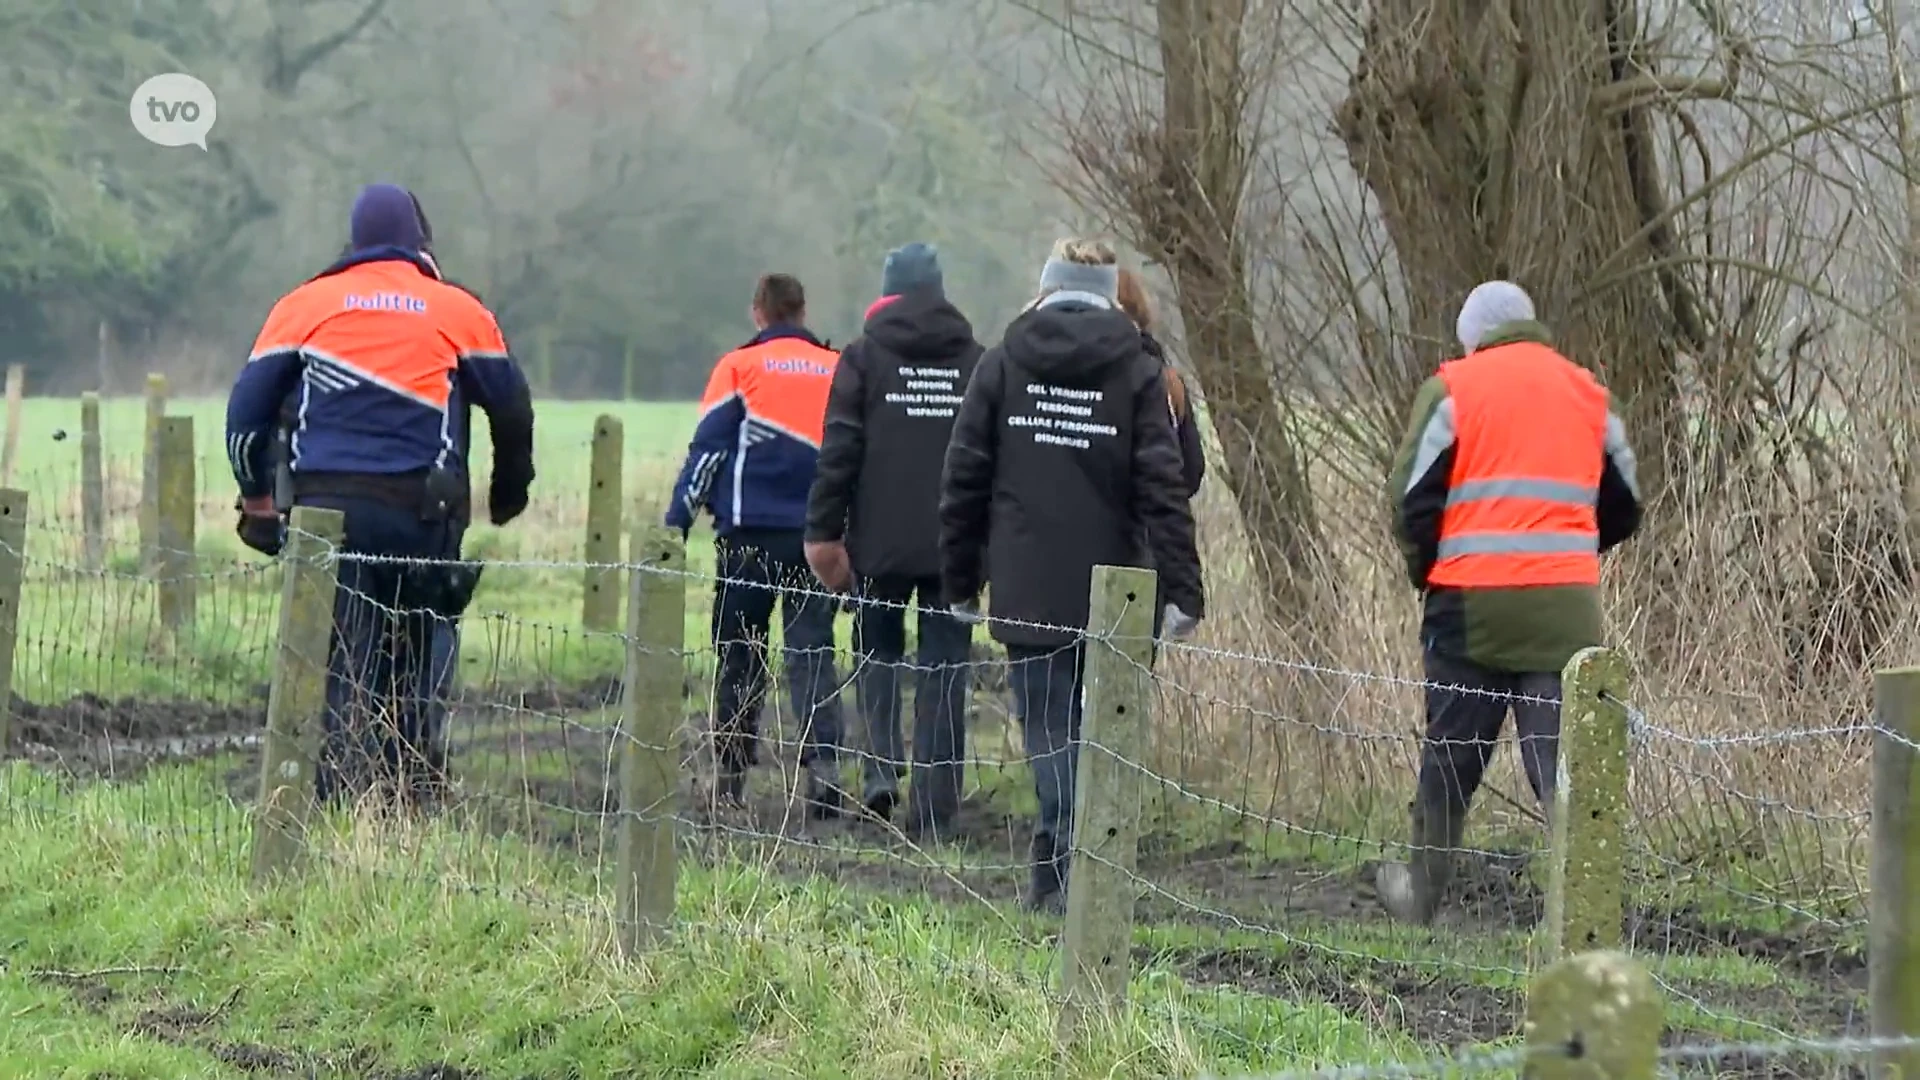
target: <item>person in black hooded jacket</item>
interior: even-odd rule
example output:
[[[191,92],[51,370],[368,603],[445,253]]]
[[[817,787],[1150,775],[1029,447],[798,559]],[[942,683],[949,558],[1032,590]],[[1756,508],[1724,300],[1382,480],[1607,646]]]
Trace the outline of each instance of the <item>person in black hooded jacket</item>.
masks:
[[[971,625],[955,616],[941,600],[937,513],[941,470],[962,393],[982,351],[966,318],[945,298],[936,249],[916,242],[890,253],[883,265],[881,298],[868,310],[863,335],[844,348],[832,382],[817,470],[808,501],[805,550],[814,574],[830,589],[858,588],[855,622],[859,699],[867,730],[863,800],[871,814],[886,820],[897,802],[903,768],[900,675],[906,647],[906,612],[910,605],[917,609],[918,653],[915,671],[912,769],[906,832],[934,837],[949,829],[958,809],[963,773]]]
[[[1041,273],[1041,298],[1008,326],[1001,344],[985,352],[966,391],[947,454],[940,507],[943,588],[955,611],[976,619],[982,588],[990,593],[992,635],[1007,648],[1012,683],[1038,796],[1028,906],[1057,912],[1064,905],[1085,656],[1084,637],[1093,567],[1104,564],[1155,568],[1165,585],[1164,635],[1188,637],[1204,613],[1204,589],[1178,444],[1168,406],[1163,366],[1144,349],[1138,327],[1116,306],[1117,268],[1112,248],[1097,242],[1061,241]]]

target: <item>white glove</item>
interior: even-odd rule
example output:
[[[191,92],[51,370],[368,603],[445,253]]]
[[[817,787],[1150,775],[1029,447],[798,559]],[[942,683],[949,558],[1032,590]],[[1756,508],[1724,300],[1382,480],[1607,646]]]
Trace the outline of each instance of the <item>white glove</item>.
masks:
[[[1176,605],[1169,603],[1163,611],[1162,635],[1163,639],[1179,641],[1190,638],[1196,630],[1200,620],[1183,612]]]
[[[986,617],[981,613],[977,599],[960,603],[951,604],[949,608],[951,615],[966,625],[978,625],[986,621]]]

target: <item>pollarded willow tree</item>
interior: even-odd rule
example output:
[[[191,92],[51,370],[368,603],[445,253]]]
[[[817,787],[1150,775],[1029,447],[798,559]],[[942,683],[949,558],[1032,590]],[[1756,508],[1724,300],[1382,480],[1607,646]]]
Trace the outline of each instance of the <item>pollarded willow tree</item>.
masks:
[[[1249,28],[1256,20],[1246,0],[1160,0],[1150,5],[1121,5],[1082,28],[1067,23],[1076,46],[1122,74],[1085,98],[1063,127],[1073,169],[1060,177],[1069,193],[1107,214],[1130,242],[1162,266],[1174,285],[1188,358],[1205,393],[1209,419],[1221,446],[1222,464],[1247,536],[1268,613],[1283,629],[1309,631],[1333,589],[1302,447],[1303,425],[1289,413],[1261,334],[1255,230],[1248,228],[1249,192],[1257,171],[1258,137],[1247,122],[1251,98],[1275,54],[1259,47],[1278,38]]]
[[[1264,569],[1271,611],[1336,593],[1324,549],[1352,536],[1384,558],[1380,519],[1355,520],[1353,492],[1377,502],[1379,477],[1415,386],[1453,351],[1452,314],[1473,284],[1498,275],[1523,282],[1570,355],[1602,373],[1635,431],[1661,537],[1631,580],[1639,606],[1673,622],[1758,596],[1796,611],[1755,622],[1811,640],[1852,624],[1854,659],[1871,651],[1906,576],[1899,516],[1881,506],[1898,458],[1886,436],[1916,422],[1889,412],[1910,397],[1889,392],[1910,351],[1889,340],[1901,252],[1910,242],[1900,195],[1911,170],[1893,128],[1905,97],[1884,44],[1825,9],[1770,0],[1372,0],[1358,9],[1326,0],[1076,0],[1035,10],[1064,31],[1081,76],[1061,125],[1070,151],[1066,186],[1166,269],[1178,298],[1185,348],[1219,430],[1227,478]],[[1704,591],[1727,559],[1742,566],[1727,596],[1709,599]]]
[[[1523,281],[1549,313],[1570,354],[1601,363],[1640,435],[1648,487],[1663,479],[1681,434],[1681,357],[1705,352],[1711,332],[1673,227],[1675,200],[1653,127],[1655,109],[1671,113],[1687,101],[1735,94],[1746,45],[1723,36],[1718,71],[1668,74],[1659,69],[1657,39],[1648,36],[1635,0],[1587,0],[1550,4],[1508,0],[1372,0],[1348,95],[1337,110],[1337,125],[1355,170],[1369,188],[1393,244],[1416,334],[1435,343],[1426,359],[1441,360],[1457,300],[1482,279],[1508,277]],[[1723,34],[1724,19],[1708,11],[1709,28]]]
[[[1842,668],[1867,662],[1908,606],[1911,530],[1900,497],[1900,456],[1916,417],[1909,394],[1885,395],[1912,360],[1880,306],[1896,302],[1900,249],[1912,243],[1895,206],[1914,181],[1895,127],[1907,106],[1897,53],[1864,41],[1857,9],[1760,1],[1738,9],[1735,0],[1595,0],[1539,5],[1517,0],[1371,0],[1336,129],[1389,237],[1417,338],[1447,341],[1451,305],[1479,279],[1511,276],[1532,288],[1569,354],[1601,370],[1636,433],[1658,539],[1640,563],[1637,603],[1685,624],[1679,602],[1723,552],[1770,602],[1796,671],[1840,659]]]

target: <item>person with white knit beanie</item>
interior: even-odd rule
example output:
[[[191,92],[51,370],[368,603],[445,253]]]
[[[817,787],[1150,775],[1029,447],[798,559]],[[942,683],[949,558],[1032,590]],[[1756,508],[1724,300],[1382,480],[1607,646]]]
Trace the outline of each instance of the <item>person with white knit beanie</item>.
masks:
[[[1472,290],[1463,303],[1456,321],[1456,334],[1462,347],[1470,353],[1479,349],[1482,343],[1498,328],[1504,325],[1537,320],[1532,299],[1521,287],[1509,281],[1496,280],[1483,283]]]
[[[1445,363],[1420,389],[1388,483],[1395,537],[1405,557],[1410,583],[1421,592],[1426,724],[1406,861],[1382,864],[1373,878],[1378,899],[1396,919],[1425,924],[1437,917],[1463,840],[1468,810],[1511,711],[1523,769],[1536,796],[1551,815],[1559,732],[1562,671],[1578,651],[1604,642],[1599,586],[1602,554],[1635,533],[1642,515],[1635,460],[1606,391],[1592,374],[1557,351],[1524,288],[1497,279],[1472,288],[1458,312],[1454,330],[1465,355]]]

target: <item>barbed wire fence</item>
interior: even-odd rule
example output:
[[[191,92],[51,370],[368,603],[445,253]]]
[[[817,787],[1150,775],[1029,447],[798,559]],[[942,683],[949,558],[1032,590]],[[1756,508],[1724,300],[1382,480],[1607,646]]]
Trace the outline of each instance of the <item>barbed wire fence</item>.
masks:
[[[948,835],[914,835],[899,818],[862,813],[864,774],[910,771],[866,740],[859,691],[883,668],[904,684],[909,718],[919,682],[953,675],[914,656],[887,662],[825,646],[813,658],[774,648],[747,799],[729,806],[712,798],[715,646],[702,608],[718,590],[760,588],[691,566],[678,536],[642,528],[623,557],[621,515],[589,510],[587,546],[602,558],[486,561],[483,601],[464,616],[437,753],[445,777],[429,815],[392,815],[373,804],[314,806],[336,590],[346,568],[388,562],[340,551],[335,534],[306,520],[279,562],[206,553],[183,523],[161,544],[110,527],[95,559],[84,520],[34,513],[18,491],[0,493],[0,626],[10,698],[6,813],[50,815],[71,809],[80,777],[139,791],[136,827],[205,836],[210,859],[268,874],[305,862],[324,875],[375,874],[505,894],[598,921],[630,952],[672,937],[798,932],[779,921],[776,886],[823,882],[950,908],[906,952],[857,936],[860,900],[843,905],[853,933],[835,942],[878,963],[938,963],[960,981],[1059,997],[1066,1040],[1128,993],[1132,1009],[1202,1033],[1232,1060],[1330,1067],[1293,1075],[1355,1076],[1508,1071],[1581,1056],[1531,1036],[1523,1022],[1541,975],[1563,956],[1625,949],[1657,988],[1663,1017],[1652,1067],[1666,1071],[1826,1077],[1910,1051],[1916,1016],[1870,1016],[1865,943],[1877,932],[1876,978],[1901,989],[1920,976],[1895,904],[1868,913],[1866,868],[1877,861],[1876,893],[1905,895],[1913,674],[1885,676],[1880,716],[1695,736],[1692,715],[1712,702],[1644,699],[1605,650],[1567,681],[1562,813],[1539,807],[1504,756],[1488,774],[1438,927],[1406,928],[1382,918],[1370,890],[1380,864],[1407,859],[1406,815],[1418,763],[1421,681],[1151,638],[1151,576],[1103,570],[1088,628],[1073,628],[1086,666],[1072,869],[1063,918],[1022,911],[1036,805],[1008,661],[979,626],[968,662],[966,792]],[[800,756],[824,742],[841,750],[842,813],[822,820],[809,804]],[[833,704],[795,706],[786,668],[825,663]],[[1345,1050],[1383,1032],[1397,1060],[1340,1065]],[[1782,770],[1831,770],[1822,798],[1773,782]],[[370,594],[360,604],[399,623],[432,619]],[[1202,994],[1171,1007],[1158,981],[1167,974]],[[1884,987],[1871,996],[1877,1014],[1918,996]],[[795,601],[839,606],[844,597],[794,586]],[[825,738],[823,710],[838,710],[838,738]]]

